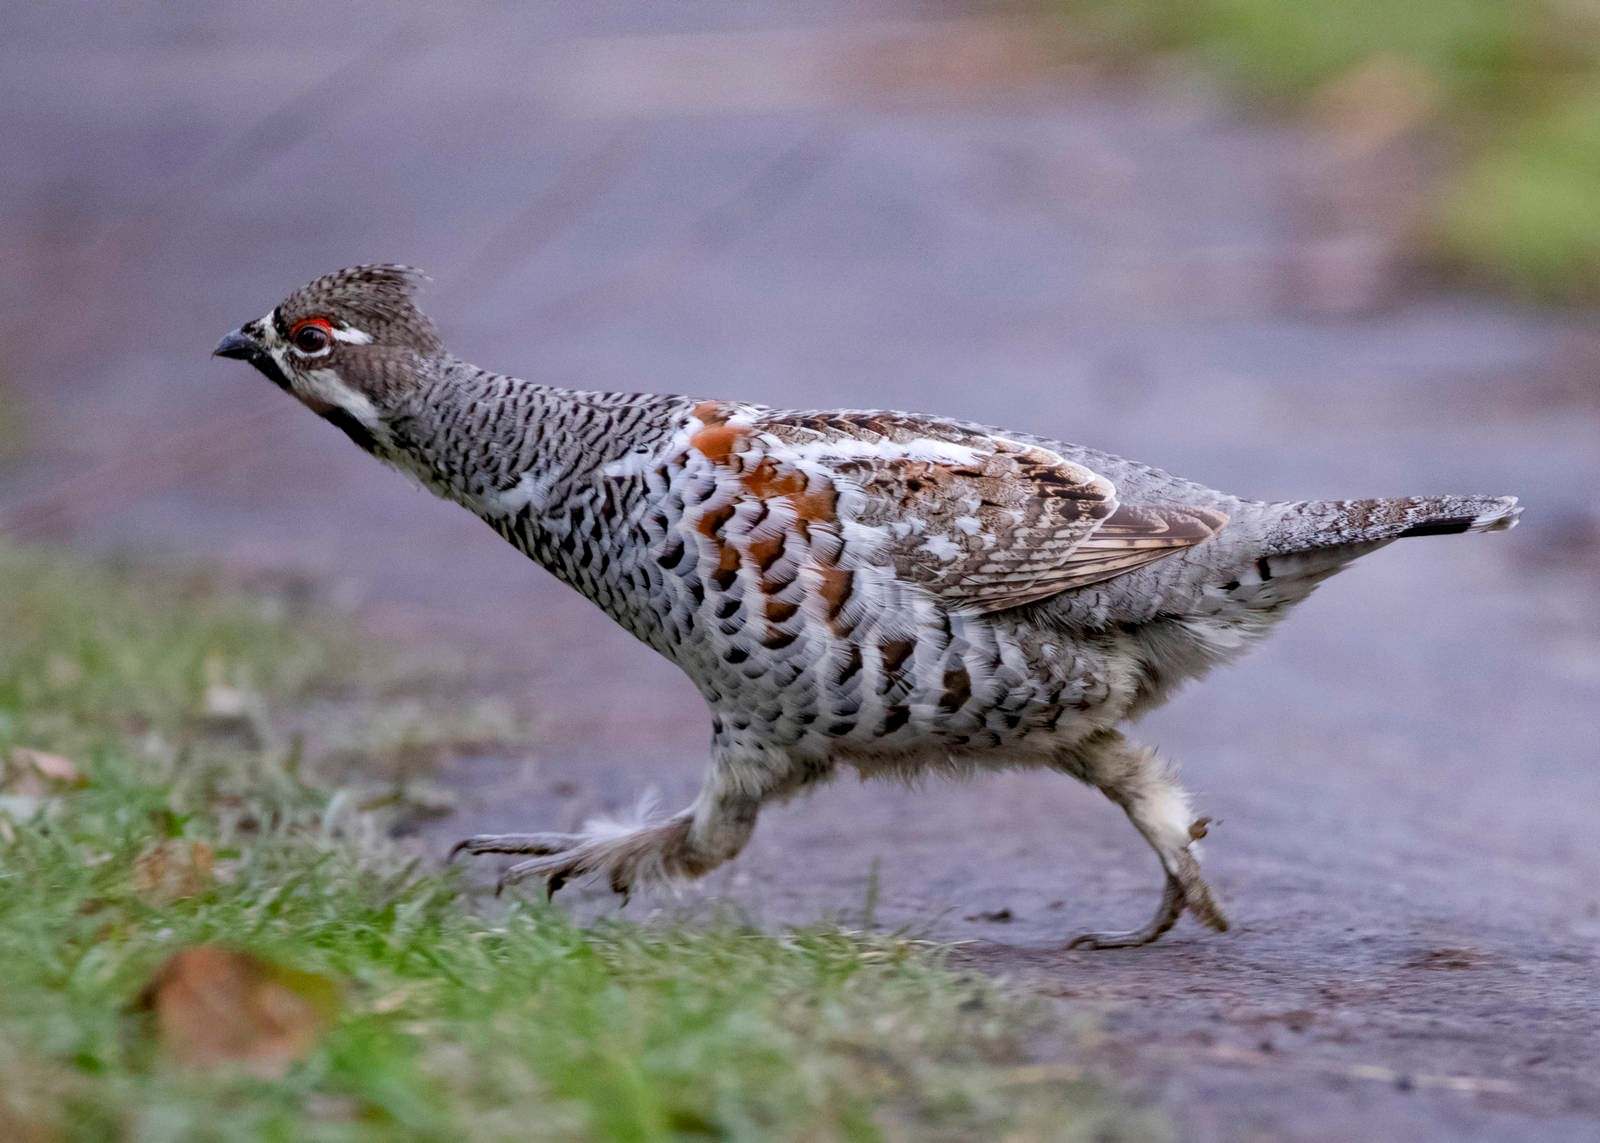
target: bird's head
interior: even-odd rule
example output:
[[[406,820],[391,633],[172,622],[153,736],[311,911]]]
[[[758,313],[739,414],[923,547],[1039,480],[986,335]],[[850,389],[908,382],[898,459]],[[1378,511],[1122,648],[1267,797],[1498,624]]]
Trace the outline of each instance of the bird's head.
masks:
[[[397,265],[367,265],[343,269],[321,277],[292,292],[267,314],[225,335],[213,355],[246,361],[321,416],[335,424],[366,450],[375,452],[387,439],[386,418],[405,407],[417,392],[428,360],[442,351],[433,323],[417,308],[413,295],[423,275],[411,268]]]

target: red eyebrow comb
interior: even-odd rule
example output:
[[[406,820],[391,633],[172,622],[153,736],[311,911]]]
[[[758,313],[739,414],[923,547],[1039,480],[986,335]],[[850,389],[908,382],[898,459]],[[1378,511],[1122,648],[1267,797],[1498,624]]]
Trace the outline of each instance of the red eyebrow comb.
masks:
[[[293,337],[302,329],[308,326],[318,326],[326,330],[331,334],[334,330],[331,321],[325,317],[319,316],[313,316],[298,320],[294,323],[289,332],[289,337]]]

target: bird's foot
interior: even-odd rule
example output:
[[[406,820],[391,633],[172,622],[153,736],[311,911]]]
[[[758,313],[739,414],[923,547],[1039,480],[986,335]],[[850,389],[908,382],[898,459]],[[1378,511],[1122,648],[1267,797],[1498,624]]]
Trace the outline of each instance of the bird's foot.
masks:
[[[535,865],[539,860],[555,856],[580,846],[584,840],[583,834],[549,833],[477,835],[462,840],[453,847],[447,857],[447,864],[464,852],[474,856],[484,854],[512,854],[535,855],[534,860],[518,863],[502,873],[496,884],[496,896],[500,895],[509,883],[512,873]],[[547,892],[551,897],[561,888],[569,875],[553,871],[547,875]]]
[[[531,854],[531,858],[504,869],[497,882],[496,895],[525,880],[543,879],[551,897],[571,879],[590,874],[605,874],[612,890],[627,899],[634,884],[649,877],[667,878],[675,873],[675,859],[688,830],[688,817],[682,816],[629,829],[601,825],[576,834],[550,833],[475,836],[459,843],[451,850],[451,858],[463,851],[473,854],[498,853]]]
[[[1152,943],[1172,928],[1186,907],[1202,923],[1217,931],[1226,931],[1229,925],[1211,890],[1201,876],[1198,862],[1186,848],[1173,859],[1173,870],[1168,874],[1160,904],[1149,922],[1139,928],[1130,930],[1082,933],[1068,942],[1067,949],[1103,949],[1136,947]]]
[[[1174,926],[1184,907],[1183,889],[1176,877],[1168,875],[1160,904],[1150,921],[1136,929],[1127,930],[1087,932],[1070,939],[1067,949],[1102,949],[1136,947],[1152,943]]]

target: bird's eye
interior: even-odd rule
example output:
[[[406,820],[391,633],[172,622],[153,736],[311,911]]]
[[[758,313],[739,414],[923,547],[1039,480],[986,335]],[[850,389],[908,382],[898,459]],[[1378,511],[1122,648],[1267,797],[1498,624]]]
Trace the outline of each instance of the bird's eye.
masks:
[[[330,329],[324,324],[316,322],[309,322],[296,328],[291,336],[292,345],[302,353],[309,355],[320,354],[330,347],[332,338]]]

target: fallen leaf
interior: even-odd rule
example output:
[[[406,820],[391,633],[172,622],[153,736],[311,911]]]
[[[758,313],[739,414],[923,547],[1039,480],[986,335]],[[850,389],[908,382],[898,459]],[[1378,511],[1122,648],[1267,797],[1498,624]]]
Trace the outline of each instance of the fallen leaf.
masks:
[[[338,986],[327,977],[284,968],[247,953],[212,945],[200,945],[178,951],[158,969],[139,997],[138,1007],[153,1014],[156,1039],[166,1057],[181,1066],[206,1069],[229,1065],[260,1078],[278,1078],[313,1048],[323,1030],[330,1024],[338,1007]]]
[[[136,893],[150,904],[165,905],[180,899],[197,896],[209,889],[216,882],[214,852],[208,843],[165,840],[154,843],[135,859],[133,867],[133,886]]]
[[[3,785],[7,793],[24,796],[40,797],[64,787],[82,786],[87,782],[73,761],[63,756],[29,748],[17,747],[10,751],[5,769]]]

